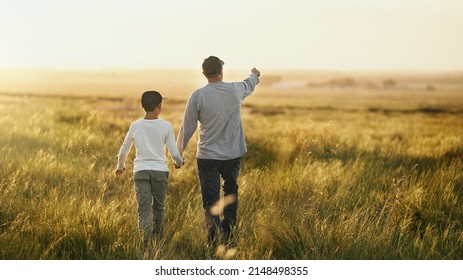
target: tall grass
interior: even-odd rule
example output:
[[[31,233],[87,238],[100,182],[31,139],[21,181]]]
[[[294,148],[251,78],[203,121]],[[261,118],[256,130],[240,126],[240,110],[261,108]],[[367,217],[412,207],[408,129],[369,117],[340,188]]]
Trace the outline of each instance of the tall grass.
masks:
[[[244,157],[239,182],[239,216],[237,234],[237,253],[224,256],[240,259],[463,259],[463,179],[462,144],[463,126],[461,113],[430,112],[390,112],[370,110],[283,109],[252,106],[243,108],[243,117],[249,151]],[[165,237],[157,241],[148,252],[142,253],[138,234],[136,206],[130,172],[120,179],[114,176],[117,152],[130,122],[142,115],[138,101],[130,99],[67,98],[50,96],[0,95],[0,152],[2,160],[0,166],[0,259],[219,259],[225,257],[206,247],[203,212],[195,165],[195,139],[190,143],[185,155],[187,165],[179,170],[172,169],[167,199]],[[183,111],[184,101],[167,100],[161,117],[172,122],[177,132]]]

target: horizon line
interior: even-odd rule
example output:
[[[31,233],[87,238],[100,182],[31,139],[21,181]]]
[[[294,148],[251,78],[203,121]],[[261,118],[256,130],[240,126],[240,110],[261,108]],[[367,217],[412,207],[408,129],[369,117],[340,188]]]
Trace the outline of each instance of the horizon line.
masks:
[[[253,66],[248,69],[244,68],[231,68],[229,69],[225,68],[224,71],[229,71],[233,72],[240,71],[248,71],[253,67],[267,71],[274,72],[291,72],[295,71],[308,72],[342,72],[363,73],[367,72],[378,73],[408,73],[412,72],[419,73],[463,73],[463,68],[459,69],[433,69],[411,68],[376,68],[372,69],[354,68],[306,68],[298,67],[290,68],[284,67],[280,68],[272,67],[267,68],[257,66]],[[87,72],[91,73],[106,72],[132,72],[155,71],[197,71],[201,74],[201,69],[192,67],[140,67],[136,68],[130,67],[125,68],[121,67],[105,68],[107,67],[97,68],[86,68],[72,67],[68,68],[54,67],[14,67],[6,68],[0,67],[0,71],[4,72],[13,71],[11,72],[18,71],[57,72]]]

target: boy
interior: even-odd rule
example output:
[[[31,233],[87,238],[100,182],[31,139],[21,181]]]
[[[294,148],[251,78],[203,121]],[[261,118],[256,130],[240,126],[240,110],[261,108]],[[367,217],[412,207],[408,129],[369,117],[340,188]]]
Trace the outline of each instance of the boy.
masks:
[[[173,129],[171,123],[158,118],[162,109],[162,97],[160,93],[156,91],[145,91],[141,98],[141,103],[143,108],[146,113],[144,118],[136,121],[131,124],[129,130],[119,151],[116,175],[119,176],[123,174],[125,170],[125,162],[133,144],[135,141],[136,155],[134,162],[134,182],[138,207],[138,220],[139,228],[143,236],[143,240],[145,249],[152,237],[161,235],[163,227],[162,227],[165,198],[168,182],[169,170],[167,166],[165,148],[166,146],[174,162],[176,168],[178,168],[183,164],[183,160],[176,146]]]

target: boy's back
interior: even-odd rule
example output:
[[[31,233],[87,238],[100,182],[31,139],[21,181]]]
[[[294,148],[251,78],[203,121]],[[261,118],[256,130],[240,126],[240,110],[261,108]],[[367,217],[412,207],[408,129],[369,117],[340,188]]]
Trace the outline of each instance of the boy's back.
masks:
[[[130,127],[120,151],[122,159],[126,158],[132,144],[135,143],[136,151],[136,156],[134,162],[134,172],[142,170],[146,170],[169,171],[167,164],[166,155],[164,147],[166,146],[176,162],[180,162],[182,161],[181,157],[176,148],[175,143],[175,139],[171,123],[161,119],[141,119],[132,123]]]

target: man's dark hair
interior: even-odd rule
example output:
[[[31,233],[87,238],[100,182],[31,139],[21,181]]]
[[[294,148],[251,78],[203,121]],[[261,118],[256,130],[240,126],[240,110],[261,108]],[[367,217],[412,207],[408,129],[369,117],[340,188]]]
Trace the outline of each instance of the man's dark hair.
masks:
[[[146,112],[151,111],[152,111],[161,103],[163,98],[162,97],[160,93],[156,91],[147,91],[143,93],[141,99],[141,103],[143,108]]]
[[[222,67],[225,63],[217,57],[213,56],[210,56],[204,60],[202,65],[203,73],[207,78],[210,78],[219,75],[223,68]]]

